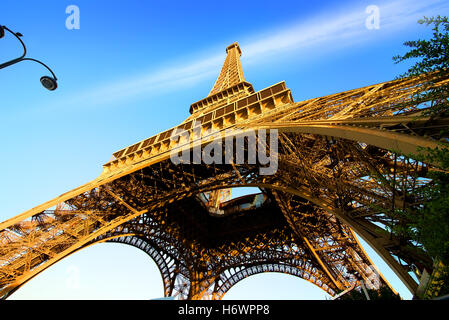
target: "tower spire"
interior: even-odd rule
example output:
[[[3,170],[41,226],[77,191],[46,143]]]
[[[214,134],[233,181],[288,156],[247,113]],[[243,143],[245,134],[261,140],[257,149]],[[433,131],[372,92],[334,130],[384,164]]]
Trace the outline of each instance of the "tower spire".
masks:
[[[241,54],[242,52],[237,42],[235,42],[226,48],[227,56],[224,63],[220,73],[213,87],[208,96],[210,96],[233,86],[237,84],[245,81],[240,59]]]
[[[234,42],[226,48],[227,55],[220,73],[212,89],[209,93],[207,97],[192,104],[190,108],[190,113],[197,115],[197,112],[201,111],[203,112],[210,111],[211,108],[215,108],[232,102],[254,93],[254,90],[251,84],[245,81],[240,58],[242,52],[237,42]]]

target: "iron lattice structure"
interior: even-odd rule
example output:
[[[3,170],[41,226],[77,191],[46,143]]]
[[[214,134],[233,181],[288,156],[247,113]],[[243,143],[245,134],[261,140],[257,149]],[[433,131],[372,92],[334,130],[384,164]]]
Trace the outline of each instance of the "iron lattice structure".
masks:
[[[189,117],[180,125],[114,153],[114,159],[105,164],[102,174],[94,180],[0,224],[0,297],[6,298],[30,279],[68,255],[94,244],[107,241],[128,244],[144,250],[157,263],[163,279],[165,296],[176,296],[181,299],[220,299],[237,282],[251,275],[263,272],[281,272],[301,277],[333,295],[364,282],[376,288],[388,284],[382,276],[373,282],[373,264],[357,240],[354,231],[373,247],[413,293],[418,285],[410,275],[411,271],[433,268],[431,260],[417,244],[388,232],[388,227],[402,222],[390,214],[394,209],[417,206],[425,200],[417,198],[416,190],[426,183],[428,171],[435,170],[437,164],[420,162],[400,155],[417,153],[419,148],[436,147],[441,137],[440,129],[448,125],[448,119],[433,119],[422,116],[423,106],[409,104],[414,94],[425,90],[427,83],[440,87],[448,82],[431,74],[387,82],[300,102],[294,102],[290,91],[283,81],[256,93],[251,84],[245,81],[240,61],[241,50],[235,42],[227,48],[227,56],[219,76],[208,97],[191,105]],[[231,160],[222,164],[174,164],[169,155],[182,150],[192,154],[195,148],[204,148],[213,139],[212,130],[220,132],[235,144],[235,137],[241,129],[258,131],[258,144],[267,133],[264,129],[278,129],[278,171],[273,175],[260,175],[260,163],[235,163]],[[261,193],[230,200],[230,189],[243,186],[258,187]],[[176,140],[169,138],[177,128],[189,132],[190,138]],[[248,152],[254,145],[247,136],[244,151]]]

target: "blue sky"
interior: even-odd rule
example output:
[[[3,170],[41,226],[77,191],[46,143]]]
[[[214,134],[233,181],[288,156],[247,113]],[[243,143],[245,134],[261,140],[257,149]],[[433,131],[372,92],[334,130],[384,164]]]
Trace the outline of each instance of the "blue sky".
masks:
[[[113,152],[180,123],[187,117],[190,104],[206,96],[217,77],[225,57],[225,47],[237,40],[243,50],[242,63],[246,79],[258,90],[283,80],[292,91],[295,101],[316,97],[390,80],[406,70],[407,64],[395,65],[391,57],[407,51],[402,42],[429,36],[431,30],[415,23],[422,16],[449,15],[449,1],[429,0],[419,2],[410,0],[376,1],[228,1],[224,2],[206,1],[38,1],[23,2],[3,0],[0,15],[0,23],[23,34],[29,57],[40,59],[52,68],[59,79],[59,88],[52,93],[40,87],[39,78],[47,72],[38,64],[23,62],[0,71],[1,166],[0,201],[0,221],[11,217],[95,178]],[[162,282],[153,261],[134,248],[113,244],[100,244],[70,256],[33,279],[11,297],[17,299],[34,298],[63,299],[94,298],[143,299],[156,298],[162,296]],[[225,298],[267,298],[326,299],[324,292],[303,280],[284,275],[264,274],[248,278],[229,291]],[[388,279],[404,298],[410,298],[408,291],[368,246],[367,251]],[[12,36],[0,40],[0,62],[11,59],[20,53],[20,46]],[[66,29],[66,6],[74,4],[80,8],[80,30]],[[378,5],[380,16],[380,29],[366,29],[365,21],[369,15],[365,10],[370,5]],[[74,278],[77,285],[70,284]]]

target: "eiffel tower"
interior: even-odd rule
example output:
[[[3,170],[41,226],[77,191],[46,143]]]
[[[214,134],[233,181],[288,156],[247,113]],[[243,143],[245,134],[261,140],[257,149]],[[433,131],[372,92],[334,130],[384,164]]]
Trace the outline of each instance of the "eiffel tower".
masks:
[[[431,260],[417,244],[389,232],[387,227],[402,222],[389,214],[396,208],[418,205],[425,199],[417,199],[414,191],[422,185],[428,172],[435,169],[437,164],[420,162],[400,155],[416,153],[419,148],[437,147],[441,128],[449,125],[448,119],[435,120],[421,115],[422,107],[406,104],[431,81],[435,80],[435,75],[429,74],[414,78],[400,79],[295,103],[290,90],[283,81],[256,92],[251,84],[245,80],[240,59],[241,49],[236,42],[226,48],[227,56],[218,78],[208,96],[190,106],[190,116],[180,125],[115,152],[98,178],[19,215],[0,223],[0,297],[5,299],[35,276],[67,256],[94,244],[107,241],[132,245],[145,251],[156,263],[163,279],[165,296],[181,299],[221,299],[233,285],[252,275],[264,272],[279,272],[297,276],[314,284],[332,296],[363,285],[376,289],[389,285],[360,245],[356,233],[374,248],[413,294],[419,286],[410,273],[433,269]],[[247,156],[255,145],[268,140],[268,131],[277,133],[277,172],[269,175],[261,175],[262,161],[234,161],[237,150]],[[232,155],[222,163],[173,163],[171,156],[183,152],[192,160],[196,147],[202,153],[213,139],[211,132],[219,133],[231,142],[231,150],[223,145],[223,152]],[[230,200],[231,189],[239,187],[258,187],[260,192]],[[245,135],[238,150],[237,134],[258,132],[257,143]],[[188,133],[188,138],[172,139],[176,129]],[[442,86],[448,80],[437,80],[432,85]]]

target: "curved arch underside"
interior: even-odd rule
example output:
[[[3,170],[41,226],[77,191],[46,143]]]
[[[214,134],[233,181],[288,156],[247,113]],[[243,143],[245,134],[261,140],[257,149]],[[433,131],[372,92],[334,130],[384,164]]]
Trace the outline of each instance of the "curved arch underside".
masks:
[[[268,251],[264,253],[267,257],[258,257],[257,264],[253,261],[219,269],[221,273],[216,276],[214,281],[208,280],[201,294],[201,299],[221,299],[235,284],[248,277],[260,273],[275,272],[287,274],[299,277],[316,285],[331,295],[335,295],[335,288],[333,289],[326,284],[328,280],[325,275],[310,262],[299,255],[289,259],[280,256],[273,251]],[[161,274],[164,286],[164,295],[167,297],[172,296],[179,299],[187,299],[192,293],[190,292],[192,284],[189,279],[190,274],[182,272],[177,266],[179,262],[170,256],[160,254],[164,248],[153,246],[139,237],[131,237],[119,237],[108,241],[128,244],[139,248],[144,251],[154,260],[158,267]]]
[[[427,173],[436,167],[394,153],[389,148],[406,154],[423,146],[436,146],[439,139],[448,139],[440,134],[441,128],[447,125],[447,119],[415,119],[420,110],[410,105],[405,107],[400,104],[416,91],[417,81],[407,80],[383,84],[294,104],[283,96],[274,97],[264,105],[239,111],[245,119],[238,125],[238,117],[232,118],[232,128],[279,128],[277,172],[272,175],[261,175],[259,169],[263,164],[236,163],[201,165],[175,164],[169,160],[168,150],[160,149],[157,155],[138,152],[119,161],[116,169],[109,168],[97,179],[0,224],[0,296],[4,298],[34,276],[73,252],[98,241],[103,241],[109,237],[141,247],[154,258],[163,275],[165,294],[194,299],[211,297],[219,298],[236,282],[265,266],[307,278],[331,294],[341,291],[358,281],[372,279],[372,264],[354,236],[354,230],[375,249],[413,293],[418,286],[408,273],[413,269],[432,270],[432,263],[419,246],[405,238],[398,238],[386,231],[391,226],[403,223],[400,218],[390,215],[397,208],[414,208],[424,202],[416,191],[428,182]],[[206,192],[241,186],[256,186],[262,189],[266,201],[253,207],[248,203],[229,203],[230,209],[219,216],[198,196]],[[216,123],[224,130],[227,119],[217,119]],[[246,143],[244,148],[246,155],[253,145]],[[378,285],[387,285],[381,276]]]
[[[183,224],[186,230],[175,236],[178,242],[192,236],[191,247],[186,247],[184,252],[193,252],[205,260],[205,253],[193,251],[197,246],[193,232],[199,228],[189,219],[189,213],[202,210],[204,220],[213,218],[195,196],[210,190],[242,186],[260,186],[270,198],[273,206],[268,212],[277,212],[295,238],[294,246],[303,250],[301,254],[308,254],[309,261],[314,261],[314,268],[320,272],[309,277],[317,280],[318,285],[332,295],[351,285],[351,280],[369,278],[369,267],[371,263],[350,232],[339,227],[338,232],[331,228],[344,222],[372,242],[379,240],[384,241],[387,237],[382,237],[381,229],[372,222],[385,220],[384,211],[374,212],[371,207],[375,204],[388,209],[391,205],[389,190],[375,190],[377,182],[366,178],[370,172],[389,171],[393,164],[385,159],[387,152],[382,150],[309,135],[283,134],[279,138],[285,148],[279,158],[279,169],[275,176],[261,176],[257,174],[259,168],[248,164],[236,166],[227,165],[202,167],[175,165],[168,161],[158,164],[157,168],[151,167],[143,169],[66,201],[69,210],[46,211],[35,217],[31,223],[39,224],[41,229],[58,224],[78,223],[79,229],[75,234],[66,234],[67,241],[77,236],[89,235],[81,246],[89,244],[102,236],[120,228],[125,233],[134,233],[131,228],[150,214],[166,218],[158,222],[169,230],[179,232],[176,228],[170,230],[169,217],[177,217],[178,228]],[[186,271],[176,278],[172,270],[159,264],[163,275],[165,294],[170,296],[173,291],[180,290],[180,297],[190,299],[208,297],[212,287],[212,297],[218,298],[224,295],[223,287],[216,280],[228,284],[230,280],[223,280],[220,275],[207,276]],[[410,172],[426,172],[425,167],[396,162],[396,168],[403,166]],[[351,202],[356,202],[357,206],[346,208],[339,207],[338,201],[342,194],[348,196]],[[394,238],[387,243],[388,255],[399,249]],[[290,150],[294,145],[309,146],[309,154],[303,149],[301,153]],[[285,265],[289,273],[294,267],[276,259],[270,265]],[[342,181],[332,177],[336,173],[346,176],[344,186],[336,183]],[[260,227],[255,219],[247,223],[261,234]],[[162,251],[166,254],[177,247],[168,243]],[[241,265],[235,264],[233,268],[241,267],[252,260],[244,258]],[[379,156],[380,167],[373,163],[373,155]],[[297,271],[296,275],[306,278],[310,273]],[[313,216],[315,220],[308,222],[299,218]],[[346,157],[347,149],[352,150],[353,159]],[[184,261],[185,267],[192,264],[191,257]],[[328,223],[318,226],[317,217]],[[354,247],[359,248],[357,253],[346,250]],[[260,246],[267,243],[268,239],[260,239]],[[319,172],[316,168],[317,164],[326,169]],[[201,230],[206,234],[216,234],[206,229]],[[339,147],[344,146],[346,150],[339,154]],[[53,257],[38,255],[42,259],[48,259]],[[346,237],[345,243],[336,240]],[[106,221],[109,227],[101,229]],[[180,259],[177,255],[172,254],[173,259]],[[244,251],[238,254],[246,258]],[[315,226],[315,231],[306,226]],[[336,255],[333,250],[343,252]],[[304,163],[298,169],[297,163]],[[345,161],[340,161],[339,157],[344,157]],[[189,210],[187,204],[195,208]],[[214,217],[220,221],[227,219]],[[411,257],[403,254],[403,259]],[[179,285],[180,281],[189,285]],[[224,250],[223,255],[231,254]],[[201,226],[201,219],[196,222]],[[160,212],[171,212],[164,215]],[[359,264],[355,269],[353,264]],[[354,154],[360,155],[355,159]]]
[[[316,285],[331,295],[335,294],[338,289],[309,254],[295,244],[293,239],[286,241],[289,237],[293,237],[285,227],[281,230],[273,230],[263,235],[254,235],[234,243],[219,246],[208,250],[207,256],[212,258],[206,261],[203,253],[202,257],[195,257],[195,252],[189,251],[183,243],[163,232],[160,227],[158,231],[147,229],[149,217],[145,217],[145,226],[139,227],[134,223],[132,227],[125,227],[96,239],[94,243],[106,241],[122,243],[134,246],[146,252],[156,263],[163,279],[165,296],[173,296],[179,299],[221,299],[230,288],[240,281],[252,275],[265,272],[280,272],[300,277]],[[128,232],[134,229],[138,234],[120,237],[121,232]],[[201,274],[195,270],[207,269],[208,271]]]

